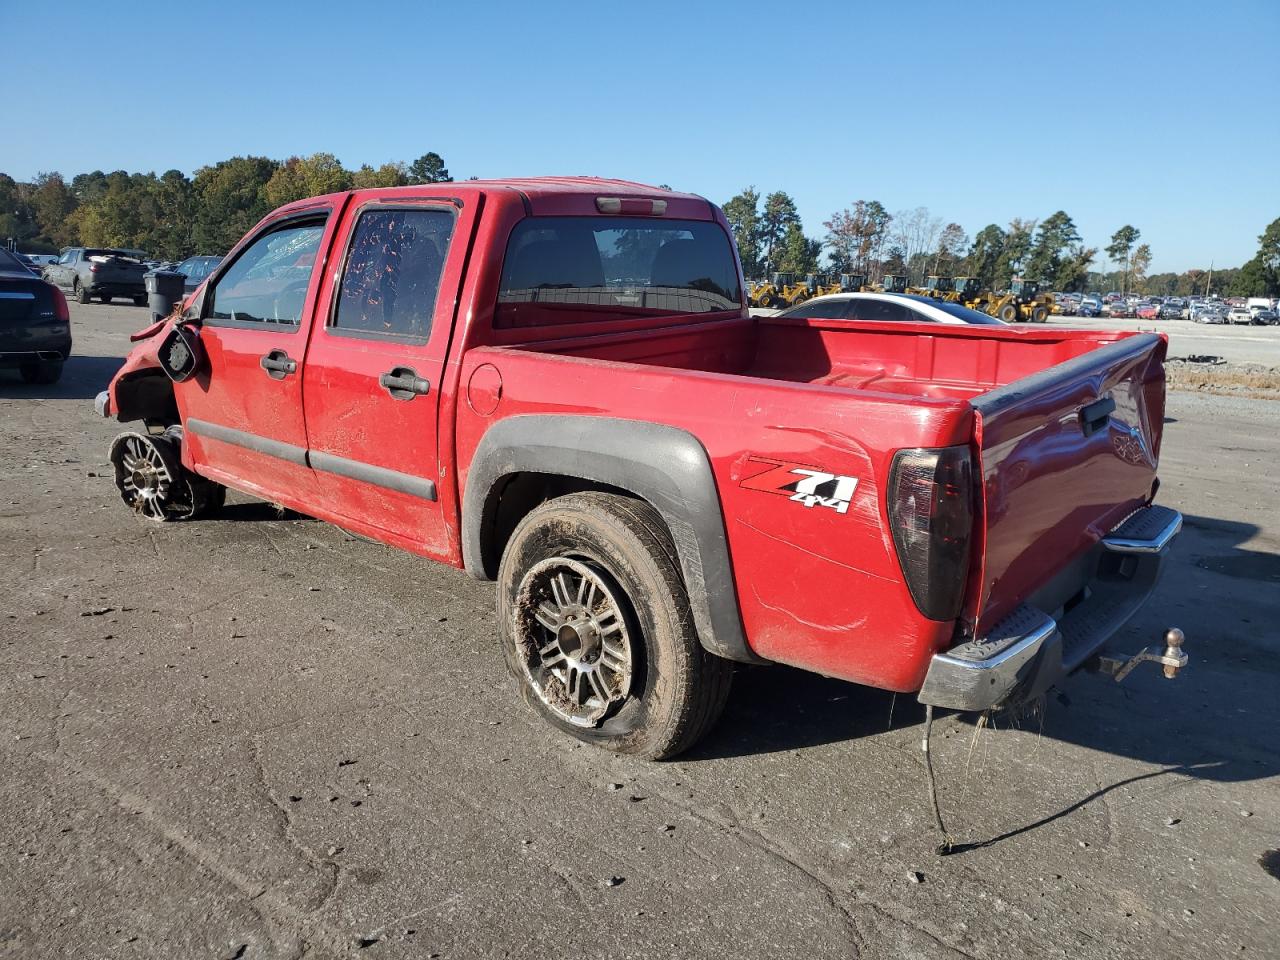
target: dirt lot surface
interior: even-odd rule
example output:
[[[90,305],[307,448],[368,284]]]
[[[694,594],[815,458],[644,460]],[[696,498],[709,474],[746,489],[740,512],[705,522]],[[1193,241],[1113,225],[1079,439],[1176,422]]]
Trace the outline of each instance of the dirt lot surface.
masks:
[[[0,526],[11,569],[0,583],[0,743],[7,772],[0,784],[0,956],[97,958],[476,957],[987,957],[1276,957],[1280,903],[1280,498],[1280,403],[1177,392],[1170,396],[1161,500],[1185,512],[1188,523],[1158,594],[1122,640],[1135,651],[1172,623],[1187,630],[1191,670],[1173,683],[1144,666],[1122,687],[1088,675],[1072,678],[1041,720],[977,731],[972,717],[945,715],[934,729],[942,802],[954,832],[978,846],[947,859],[935,857],[919,752],[921,709],[911,701],[782,668],[741,670],[723,723],[693,755],[662,765],[617,758],[553,734],[519,702],[494,643],[493,589],[454,571],[235,496],[218,520],[158,527],[130,515],[116,498],[104,451],[119,425],[95,419],[91,403],[144,318],[142,309],[73,305],[77,354],[53,389],[0,381]]]

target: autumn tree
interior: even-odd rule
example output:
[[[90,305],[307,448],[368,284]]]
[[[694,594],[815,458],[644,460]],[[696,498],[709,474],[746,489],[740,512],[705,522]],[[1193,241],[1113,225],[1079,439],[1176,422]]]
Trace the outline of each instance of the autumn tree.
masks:
[[[788,230],[792,225],[800,227],[800,219],[793,199],[786,192],[776,191],[765,197],[763,210],[760,217],[759,235],[766,271],[779,270],[784,254],[784,244],[787,238]]]
[[[443,159],[438,153],[428,152],[414,161],[410,165],[408,169],[408,183],[413,184],[426,184],[444,182],[449,182],[453,180],[445,166]]]
[[[855,272],[872,278],[879,271],[881,255],[893,218],[880,202],[858,200],[849,208],[836,212],[824,225],[828,231],[826,241],[831,268],[836,273]]]
[[[350,189],[353,176],[341,164],[333,154],[320,152],[305,158],[290,157],[275,170],[263,189],[263,195],[270,206],[277,207],[297,200]]]
[[[366,189],[403,186],[409,184],[409,176],[408,169],[405,164],[397,162],[390,162],[374,168],[367,164],[363,165],[351,174],[351,186],[355,189]]]
[[[1023,271],[1029,278],[1039,280],[1054,289],[1060,289],[1056,284],[1056,278],[1069,249],[1080,242],[1078,231],[1069,215],[1060,209],[1040,222],[1026,260]]]
[[[1128,293],[1130,277],[1132,270],[1131,256],[1135,245],[1140,236],[1140,230],[1130,225],[1125,225],[1116,231],[1106,249],[1107,256],[1115,263],[1123,263],[1123,279],[1121,293]]]
[[[1014,277],[1020,274],[1033,246],[1033,235],[1037,225],[1036,221],[1013,218],[1005,232],[1000,254],[996,261],[991,287],[996,290],[1008,290]]]
[[[275,161],[262,157],[236,157],[197,170],[193,182],[194,194],[198,204],[194,230],[194,250],[203,253],[221,253],[228,250],[259,220],[272,208],[264,193],[264,188],[279,166]]]
[[[956,267],[960,262],[969,243],[968,235],[960,224],[952,222],[946,225],[939,235],[937,247],[934,252],[931,273],[944,276],[955,276]]]
[[[760,220],[759,207],[760,195],[752,185],[736,195],[723,205],[722,209],[733,233],[745,278],[761,278],[764,272],[761,256]]]
[[[1273,296],[1280,295],[1280,219],[1275,219],[1259,237],[1259,251],[1253,258],[1244,264],[1234,285],[1234,290],[1238,290],[1242,296]]]
[[[982,288],[989,289],[993,287],[997,265],[1003,253],[1005,238],[1005,232],[996,224],[989,224],[976,235],[967,255],[965,265],[965,275],[977,278]]]
[[[788,224],[781,248],[781,255],[778,266],[779,271],[792,273],[802,276],[816,272],[822,249],[822,241],[807,238],[804,234],[799,221]]]
[[[942,220],[931,215],[926,207],[918,207],[913,210],[901,211],[893,215],[894,231],[890,242],[901,249],[905,267],[904,273],[908,274],[909,282],[922,281],[929,262],[928,254],[935,249],[942,226]]]

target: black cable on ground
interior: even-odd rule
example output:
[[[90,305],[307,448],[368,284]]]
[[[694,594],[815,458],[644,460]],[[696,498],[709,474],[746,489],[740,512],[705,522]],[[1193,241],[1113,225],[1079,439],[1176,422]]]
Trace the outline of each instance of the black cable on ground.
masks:
[[[948,832],[942,817],[937,794],[936,782],[931,760],[930,747],[930,740],[933,715],[933,706],[927,703],[922,742],[930,804],[935,822],[941,841],[935,852],[940,856],[945,856],[957,851],[957,847]]]

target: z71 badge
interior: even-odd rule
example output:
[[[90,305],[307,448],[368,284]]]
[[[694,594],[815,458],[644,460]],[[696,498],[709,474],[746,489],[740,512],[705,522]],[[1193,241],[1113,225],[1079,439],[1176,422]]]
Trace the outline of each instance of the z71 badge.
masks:
[[[767,468],[743,481],[741,485],[744,489],[757,490],[781,495],[808,508],[818,506],[830,508],[841,514],[846,513],[858,483],[857,478],[819,470],[805,465],[752,457],[746,466],[758,465]]]

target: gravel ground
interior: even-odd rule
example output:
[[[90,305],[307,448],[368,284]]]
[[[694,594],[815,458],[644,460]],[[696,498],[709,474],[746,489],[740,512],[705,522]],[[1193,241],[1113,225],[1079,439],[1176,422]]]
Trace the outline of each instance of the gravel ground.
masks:
[[[0,582],[0,744],[9,773],[0,784],[0,956],[89,958],[474,957],[1275,957],[1280,898],[1280,724],[1274,706],[1280,671],[1280,515],[1274,475],[1280,463],[1280,404],[1183,392],[1170,395],[1160,499],[1186,513],[1187,525],[1158,593],[1123,639],[1136,650],[1172,623],[1187,630],[1191,669],[1174,683],[1143,667],[1123,686],[1080,675],[1022,728],[977,729],[971,717],[946,715],[934,726],[942,802],[954,833],[978,846],[948,859],[935,857],[919,753],[921,710],[912,701],[783,668],[741,670],[724,720],[698,751],[673,763],[649,764],[598,752],[551,733],[519,702],[494,643],[493,589],[459,573],[234,495],[220,520],[155,527],[126,513],[109,480],[104,448],[118,426],[94,418],[91,404],[144,318],[134,307],[73,306],[77,351],[61,384],[41,389],[0,377],[0,526],[15,572]]]

